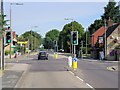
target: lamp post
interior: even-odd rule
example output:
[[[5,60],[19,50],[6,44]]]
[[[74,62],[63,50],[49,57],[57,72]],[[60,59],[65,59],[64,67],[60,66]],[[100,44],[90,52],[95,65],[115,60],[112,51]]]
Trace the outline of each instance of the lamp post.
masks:
[[[70,38],[70,54],[71,52],[73,57],[73,46],[71,42],[72,42],[71,37]],[[72,32],[73,30],[73,19],[71,18],[65,18],[65,20],[71,20],[72,22]],[[72,50],[71,48],[72,45]]]
[[[37,43],[36,37],[37,38],[35,35],[35,46],[34,46],[36,50],[38,48]],[[35,31],[37,33],[40,31]]]
[[[32,49],[34,49],[34,47],[33,47],[33,40],[32,40],[32,30],[33,28],[37,28],[38,26],[33,26],[31,27],[30,34],[31,35],[31,51],[32,51]],[[33,47],[33,48],[32,47]]]
[[[11,51],[12,39],[12,5],[23,5],[23,3],[10,3],[10,24],[11,36],[10,49],[10,59],[11,57]]]

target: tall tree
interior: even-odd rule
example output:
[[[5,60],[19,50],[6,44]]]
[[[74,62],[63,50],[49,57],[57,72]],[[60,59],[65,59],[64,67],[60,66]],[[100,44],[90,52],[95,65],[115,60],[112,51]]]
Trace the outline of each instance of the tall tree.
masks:
[[[109,0],[108,4],[107,4],[105,8],[104,6],[104,11],[105,11],[103,15],[102,14],[101,19],[96,19],[93,24],[90,25],[89,28],[88,28],[91,35],[102,26],[104,26],[104,20],[105,18],[108,22],[109,17],[113,22],[119,22],[119,17],[118,19],[119,12],[119,8],[120,7],[116,6],[116,2],[114,0],[110,1],[112,0]]]
[[[55,46],[54,41],[58,41],[59,33],[60,33],[59,30],[55,29],[51,29],[53,30],[48,31],[45,36],[44,41],[44,45],[46,49],[49,49],[54,48],[54,44]]]
[[[18,37],[18,41],[28,41],[29,39],[30,49],[31,50],[32,49],[33,50],[37,49],[40,45],[42,42],[42,40],[41,35],[36,32],[32,31],[28,31],[26,32],[20,36]]]
[[[69,23],[64,26],[62,31],[60,32],[59,41],[59,47],[61,47],[61,49],[63,44],[63,49],[67,52],[70,52],[70,42],[71,44],[70,40],[71,36],[71,31],[78,31],[78,36],[79,42],[80,42],[82,35],[83,37],[84,31],[84,27],[83,29],[82,25],[75,21],[74,21],[70,23]],[[77,47],[79,47],[80,43],[79,44]],[[78,50],[78,49],[77,48],[77,50]]]
[[[88,28],[89,31],[91,35],[102,26],[104,25],[104,24],[103,20],[99,19],[96,19],[93,24],[91,24]]]
[[[109,0],[109,1],[106,7],[104,7],[104,11],[105,11],[103,15],[102,16],[102,20],[106,19],[107,20],[108,20],[110,16],[111,20],[113,20],[113,22],[119,22],[119,17],[118,19],[119,12],[119,8],[120,7],[116,6],[116,2],[113,0],[112,1],[111,3],[111,0]]]

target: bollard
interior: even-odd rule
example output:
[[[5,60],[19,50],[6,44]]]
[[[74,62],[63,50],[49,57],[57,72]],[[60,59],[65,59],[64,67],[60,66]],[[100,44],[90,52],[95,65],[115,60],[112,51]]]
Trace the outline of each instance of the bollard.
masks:
[[[70,55],[68,58],[68,66],[71,67],[72,67],[72,57]]]
[[[74,57],[73,60],[73,69],[76,70],[77,68],[77,58]]]
[[[56,53],[54,53],[54,58],[58,59],[56,58],[58,58],[58,54]]]

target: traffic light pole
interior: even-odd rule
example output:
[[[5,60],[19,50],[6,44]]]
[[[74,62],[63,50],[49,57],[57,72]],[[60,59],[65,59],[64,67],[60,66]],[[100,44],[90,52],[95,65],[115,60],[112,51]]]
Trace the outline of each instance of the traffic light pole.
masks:
[[[11,36],[10,49],[10,57],[9,57],[11,60],[11,50],[12,38],[12,30],[11,21],[12,23],[11,18],[11,2],[10,4],[10,24]]]
[[[74,44],[74,57],[76,57],[76,49]]]
[[[1,61],[0,62],[1,66],[1,70],[4,70],[4,37],[3,33],[4,35],[3,28],[3,22],[1,26],[0,24],[1,32],[1,38],[0,36],[1,40]],[[1,18],[1,23],[3,20],[3,14],[4,16],[3,9],[3,0],[1,0],[0,4],[1,4],[0,10]]]

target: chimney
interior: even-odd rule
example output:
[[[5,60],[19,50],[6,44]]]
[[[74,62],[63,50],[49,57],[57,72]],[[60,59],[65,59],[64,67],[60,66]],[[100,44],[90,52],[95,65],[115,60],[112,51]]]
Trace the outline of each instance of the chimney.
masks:
[[[113,22],[109,16],[108,23],[108,27],[112,26],[113,24]]]

